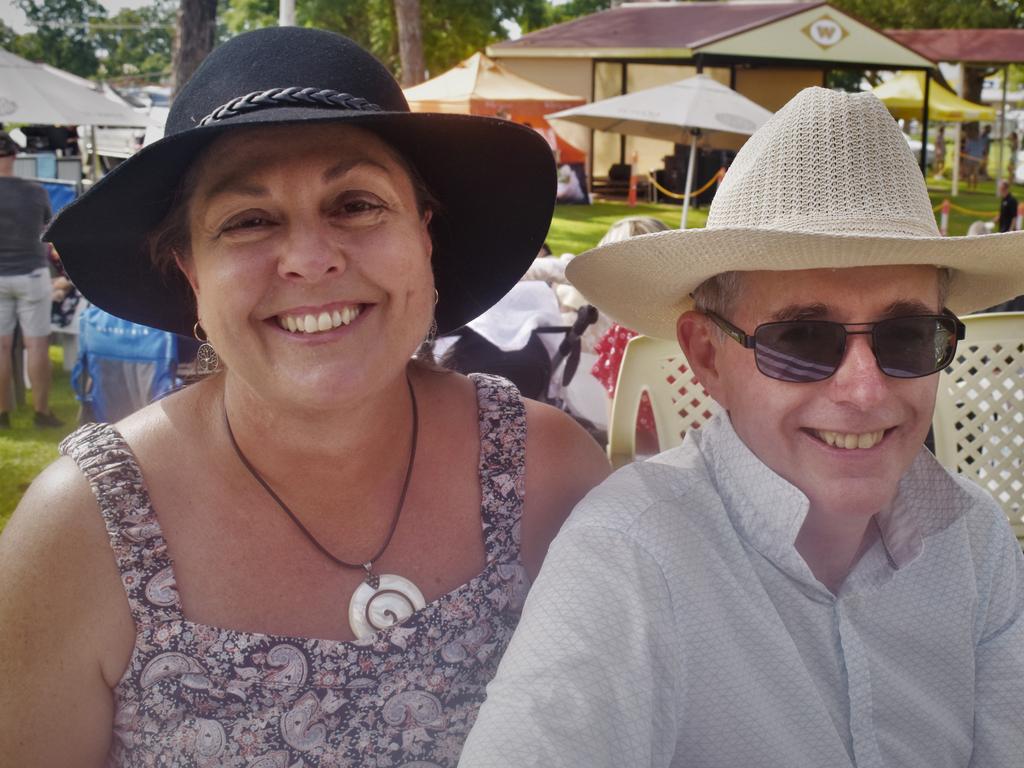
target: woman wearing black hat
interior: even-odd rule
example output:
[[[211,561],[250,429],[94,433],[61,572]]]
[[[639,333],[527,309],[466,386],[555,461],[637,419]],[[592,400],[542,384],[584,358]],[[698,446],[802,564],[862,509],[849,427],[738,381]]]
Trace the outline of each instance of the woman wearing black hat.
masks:
[[[408,361],[434,322],[442,332],[460,326],[493,304],[528,267],[546,232],[555,188],[550,152],[532,131],[499,120],[409,113],[399,87],[381,65],[345,38],[312,30],[281,27],[238,36],[213,53],[173,104],[166,137],[126,162],[63,213],[48,231],[81,293],[114,315],[207,340],[199,359],[218,372],[117,424],[85,426],[62,444],[64,456],[33,484],[0,541],[0,754],[13,765],[198,765],[224,766],[452,765],[516,623],[526,589],[554,533],[575,502],[608,471],[598,446],[561,413],[521,399],[502,379],[461,377]],[[476,189],[480,167],[490,167],[497,189]]]

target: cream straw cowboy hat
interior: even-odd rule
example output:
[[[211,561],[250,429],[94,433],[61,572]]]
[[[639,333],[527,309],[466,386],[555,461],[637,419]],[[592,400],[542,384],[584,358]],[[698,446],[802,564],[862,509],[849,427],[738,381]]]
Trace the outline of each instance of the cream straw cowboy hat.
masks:
[[[650,234],[590,250],[571,261],[566,275],[594,305],[617,321],[646,335],[675,340],[677,316],[694,307],[690,294],[706,279],[726,271],[787,270],[926,263],[953,270],[947,308],[960,314],[994,305],[1024,292],[1024,231],[975,237],[941,237],[921,172],[898,126],[879,99],[870,94],[848,94],[815,87],[802,90],[751,137],[737,155],[710,207],[706,228]]]

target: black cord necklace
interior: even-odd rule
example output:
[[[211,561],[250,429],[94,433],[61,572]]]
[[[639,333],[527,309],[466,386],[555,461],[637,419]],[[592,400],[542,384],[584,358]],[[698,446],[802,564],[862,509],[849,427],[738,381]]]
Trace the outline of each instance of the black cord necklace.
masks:
[[[397,528],[412,476],[418,440],[418,410],[414,388],[407,374],[406,378],[412,407],[412,438],[407,466],[401,492],[387,536],[378,551],[364,563],[352,563],[339,558],[322,545],[260,474],[241,450],[235,437],[225,408],[224,412],[225,424],[232,447],[244,467],[314,546],[331,561],[343,568],[362,569],[365,573],[364,582],[354,591],[349,604],[349,623],[355,635],[361,637],[399,622],[426,605],[420,590],[409,579],[393,574],[373,574],[372,565],[387,549]]]

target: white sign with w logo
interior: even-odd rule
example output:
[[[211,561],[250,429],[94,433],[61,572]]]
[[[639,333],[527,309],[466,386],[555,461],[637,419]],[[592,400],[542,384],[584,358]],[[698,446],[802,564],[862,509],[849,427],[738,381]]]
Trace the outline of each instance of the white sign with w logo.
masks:
[[[802,29],[801,31],[822,49],[827,49],[842,41],[850,33],[842,26],[828,15],[824,15]]]

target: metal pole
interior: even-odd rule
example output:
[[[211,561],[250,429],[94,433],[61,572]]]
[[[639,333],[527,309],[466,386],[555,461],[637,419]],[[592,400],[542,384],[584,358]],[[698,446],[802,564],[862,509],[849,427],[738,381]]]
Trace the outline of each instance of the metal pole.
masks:
[[[956,197],[959,192],[960,166],[961,165],[960,146],[962,135],[962,121],[957,121],[955,125],[954,138],[953,136],[954,155],[952,181],[951,197]],[[963,62],[958,63],[958,72],[959,78],[956,90],[958,96],[963,97],[965,72]]]
[[[687,217],[689,208],[697,146],[697,140],[699,133],[699,129],[691,129],[691,139],[685,188],[681,219],[680,229],[685,230],[687,227]]]
[[[931,71],[926,69],[925,75],[923,107],[921,145],[921,154],[920,161],[922,173],[927,179],[927,141],[929,120],[930,78]]]
[[[100,177],[100,164],[98,150],[96,129],[95,126],[90,126],[90,137],[92,148],[91,166],[92,168],[92,180],[94,183],[98,181]]]
[[[622,62],[620,72],[620,95],[625,95],[627,92],[628,79],[627,64]],[[624,134],[620,134],[620,151],[619,164],[625,164],[626,154],[627,136]]]
[[[279,0],[279,18],[278,22],[279,26],[295,26],[295,0]]]
[[[999,195],[999,187],[1003,178],[1004,160],[1004,149],[1006,138],[1005,128],[1006,124],[1007,96],[1008,78],[1009,74],[1008,65],[1004,67],[1002,89],[1002,99],[1000,117],[1000,140],[998,150],[997,182],[995,188],[995,193],[998,198]],[[1011,186],[1014,180],[1010,179]]]

